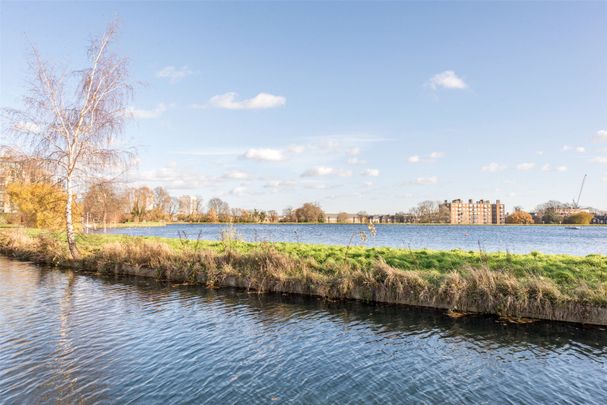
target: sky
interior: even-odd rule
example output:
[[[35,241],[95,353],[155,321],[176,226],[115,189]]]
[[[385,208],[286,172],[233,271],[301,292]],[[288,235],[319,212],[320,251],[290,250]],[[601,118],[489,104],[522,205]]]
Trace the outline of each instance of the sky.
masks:
[[[515,205],[530,209],[547,200],[571,201],[577,197],[583,176],[588,174],[580,205],[607,209],[607,2],[204,2],[16,2],[0,1],[0,107],[19,107],[28,79],[27,56],[32,44],[60,69],[75,70],[83,66],[89,39],[101,34],[109,22],[117,18],[121,27],[112,51],[129,58],[130,76],[137,86],[129,108],[133,117],[122,134],[123,143],[136,147],[138,163],[127,176],[132,185],[166,186],[176,196],[185,194],[223,198],[235,207],[279,210],[317,201],[327,212],[389,213],[408,210],[422,200],[467,199],[500,199],[510,211]]]

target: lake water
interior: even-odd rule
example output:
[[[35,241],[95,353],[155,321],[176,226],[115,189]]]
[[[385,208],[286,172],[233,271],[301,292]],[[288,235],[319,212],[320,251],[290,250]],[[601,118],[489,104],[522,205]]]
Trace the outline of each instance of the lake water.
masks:
[[[452,319],[440,312],[406,307],[347,302],[329,302],[321,299],[274,294],[261,295],[232,290],[215,290],[166,284],[139,278],[102,278],[43,268],[0,258],[0,404],[65,403],[133,403],[156,404],[191,403],[336,403],[607,403],[607,329],[546,322],[522,325],[509,324],[492,317],[478,316]]]
[[[567,229],[563,226],[431,226],[409,225],[376,225],[378,235],[369,238],[364,244],[356,235],[352,240],[354,244],[363,244],[369,246],[387,246],[400,248],[448,250],[457,249],[479,251],[479,246],[486,251],[509,251],[513,253],[528,253],[532,251],[578,255],[597,254],[607,254],[607,227],[595,226],[575,230]],[[237,224],[233,226],[243,240],[250,241],[276,241],[347,245],[352,237],[360,231],[367,231],[366,225],[344,224]],[[106,232],[133,235],[160,236],[173,238],[182,236],[192,239],[216,240],[226,225],[219,224],[187,225],[178,224],[163,227],[111,228]]]

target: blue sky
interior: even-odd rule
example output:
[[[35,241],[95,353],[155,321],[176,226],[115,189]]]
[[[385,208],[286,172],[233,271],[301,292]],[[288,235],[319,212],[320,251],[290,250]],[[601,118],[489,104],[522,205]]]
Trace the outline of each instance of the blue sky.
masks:
[[[130,59],[131,76],[138,84],[131,107],[134,117],[123,137],[137,147],[140,163],[128,177],[134,184],[165,185],[174,195],[189,194],[225,198],[233,207],[279,209],[309,201],[319,202],[328,212],[365,210],[372,213],[403,211],[426,199],[481,198],[502,199],[510,210],[516,204],[529,209],[549,199],[569,201],[576,196],[583,174],[589,174],[581,204],[607,209],[607,2],[580,2],[322,3],[80,2],[0,2],[0,106],[17,106],[25,88],[28,43],[35,43],[44,57],[65,68],[80,68],[88,39],[102,32],[109,21],[118,16],[122,27],[114,49]]]

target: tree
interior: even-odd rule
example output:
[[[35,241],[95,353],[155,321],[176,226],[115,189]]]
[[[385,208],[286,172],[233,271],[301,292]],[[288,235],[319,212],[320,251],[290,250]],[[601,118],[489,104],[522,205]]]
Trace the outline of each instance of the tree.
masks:
[[[103,223],[104,228],[108,222],[119,222],[126,211],[127,205],[127,201],[124,195],[119,192],[111,182],[97,182],[91,185],[84,196],[83,205],[84,214],[87,221],[91,220],[96,223]]]
[[[348,222],[349,218],[349,214],[345,212],[340,212],[337,216],[337,222],[340,223],[344,223]]]
[[[505,222],[508,224],[533,224],[534,222],[533,218],[532,217],[529,213],[524,211],[520,209],[519,209],[514,212],[506,217]]]
[[[63,186],[66,194],[65,217],[67,240],[70,253],[74,259],[79,257],[75,238],[72,208],[77,178],[89,178],[93,173],[101,173],[121,162],[125,156],[124,152],[115,148],[115,139],[120,133],[127,116],[126,111],[132,88],[128,82],[127,61],[110,53],[110,46],[117,30],[117,24],[111,23],[101,38],[92,41],[88,49],[88,66],[68,74],[57,74],[50,64],[44,63],[37,49],[33,49],[32,68],[33,77],[29,91],[23,99],[24,110],[6,110],[10,123],[10,129],[22,142],[28,153],[41,159]]]
[[[295,217],[297,218],[297,222],[324,222],[325,218],[325,214],[324,212],[317,203],[304,203],[303,206],[295,210]]]
[[[368,213],[365,211],[360,211],[356,214],[360,223],[364,223],[368,221],[368,217],[369,217]]]
[[[159,186],[153,189],[153,208],[160,213],[165,214],[169,214],[170,210],[171,201],[171,197],[167,190],[163,187]]]
[[[273,223],[278,222],[279,215],[278,215],[277,211],[273,210],[269,210],[267,213],[269,222]]]
[[[282,222],[297,222],[297,218],[296,218],[294,210],[290,207],[288,207],[283,210],[282,215]]]
[[[557,208],[550,207],[543,211],[543,212],[540,217],[543,224],[558,224],[562,223],[563,219],[563,216],[558,213]]]
[[[419,203],[416,207],[411,210],[411,214],[413,214],[417,220],[417,222],[424,223],[436,223],[440,222],[441,217],[438,203],[434,201],[427,200]]]
[[[219,222],[218,221],[218,215],[216,210],[214,209],[216,208],[211,208],[208,210],[207,217],[207,221],[213,223]]]
[[[563,223],[568,224],[581,224],[585,225],[590,224],[594,216],[592,213],[586,212],[578,212],[578,213],[570,215],[564,218]]]
[[[146,213],[153,207],[153,200],[154,196],[153,192],[150,188],[146,186],[142,186],[131,191],[130,195],[131,201],[131,214],[133,218],[137,221],[142,221],[147,219]]]
[[[216,216],[219,221],[228,221],[230,217],[230,208],[228,203],[218,198],[213,198],[208,202],[209,216],[211,210],[214,210]],[[209,221],[212,222],[217,222],[215,221]]]
[[[8,184],[6,191],[12,203],[16,206],[22,217],[23,221],[27,226],[39,228],[44,228],[56,230],[65,227],[65,219],[64,212],[67,195],[60,186],[50,183],[45,182],[35,183],[28,183],[20,182]],[[80,212],[73,200],[71,208],[73,212]]]

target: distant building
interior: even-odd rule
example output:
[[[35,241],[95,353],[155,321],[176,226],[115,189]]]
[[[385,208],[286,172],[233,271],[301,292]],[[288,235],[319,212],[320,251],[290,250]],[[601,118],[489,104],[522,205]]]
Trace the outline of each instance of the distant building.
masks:
[[[0,213],[6,214],[15,212],[15,209],[9,200],[6,190],[7,186],[11,183],[22,179],[24,172],[24,167],[23,162],[5,157],[0,157]]]
[[[592,224],[607,224],[607,214],[602,214],[600,215],[596,215],[592,218],[591,223]]]
[[[505,224],[505,206],[498,199],[494,204],[487,200],[481,200],[474,202],[471,198],[466,202],[460,199],[449,201],[445,200],[441,206],[446,208],[449,212],[450,224]]]
[[[343,223],[358,224],[375,223],[379,224],[390,223],[411,223],[415,222],[414,216],[410,214],[400,214],[380,215],[358,214],[352,214],[342,215],[342,218],[338,218],[340,214],[325,214],[325,223]]]

